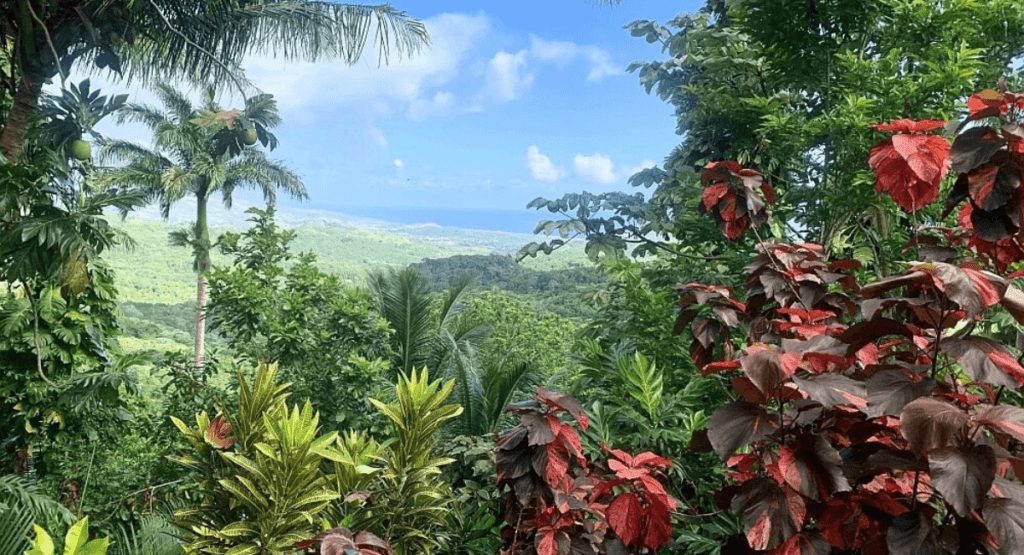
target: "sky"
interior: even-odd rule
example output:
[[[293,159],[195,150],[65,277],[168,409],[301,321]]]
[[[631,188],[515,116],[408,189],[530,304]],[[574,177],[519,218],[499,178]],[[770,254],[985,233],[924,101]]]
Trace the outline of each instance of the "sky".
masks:
[[[393,6],[424,22],[432,40],[430,49],[378,68],[376,50],[368,46],[361,60],[351,67],[339,62],[301,63],[251,56],[244,64],[249,79],[276,98],[284,122],[274,132],[282,144],[269,155],[287,163],[302,176],[310,198],[302,204],[283,197],[278,203],[402,223],[436,223],[448,226],[527,232],[550,214],[524,208],[534,197],[557,198],[569,192],[627,191],[627,177],[641,168],[660,163],[678,142],[672,106],[645,92],[636,74],[624,71],[631,62],[664,60],[661,45],[630,36],[622,26],[640,18],[664,23],[682,12],[695,12],[703,3],[696,0],[664,1],[625,0],[613,8],[584,0],[522,1],[516,2],[394,0]],[[149,143],[148,131],[139,126],[116,126],[105,120],[96,130],[105,135]],[[130,102],[155,103],[148,91],[103,83],[103,93],[128,92]]]

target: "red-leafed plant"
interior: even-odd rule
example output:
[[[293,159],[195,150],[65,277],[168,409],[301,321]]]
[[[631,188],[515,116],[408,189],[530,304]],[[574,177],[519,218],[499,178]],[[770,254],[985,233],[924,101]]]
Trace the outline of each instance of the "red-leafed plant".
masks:
[[[701,184],[705,187],[699,209],[701,213],[711,212],[720,231],[732,241],[741,237],[748,227],[756,227],[768,223],[768,214],[765,203],[760,197],[758,189],[769,203],[775,204],[774,191],[760,172],[750,169],[744,169],[734,161],[708,163],[700,176]]]
[[[532,402],[509,405],[505,410],[519,415],[521,423],[497,439],[496,466],[499,490],[508,492],[504,506],[503,555],[543,555],[652,553],[671,539],[671,513],[678,506],[658,479],[662,469],[671,465],[670,461],[647,451],[635,456],[602,446],[610,456],[606,467],[601,467],[586,458],[579,435],[573,425],[559,419],[560,412],[569,414],[583,432],[589,424],[580,402],[571,397],[539,388]]]
[[[294,547],[298,551],[304,551],[310,555],[394,555],[392,548],[388,542],[368,531],[361,531],[357,534],[353,534],[348,528],[335,528],[321,533],[311,539],[300,542]]]
[[[924,259],[901,273],[861,286],[849,271],[860,266],[856,261],[827,262],[822,246],[759,243],[757,260],[748,267],[745,298],[725,288],[698,284],[678,285],[680,310],[675,330],[693,332],[692,358],[705,374],[728,372],[739,399],[713,412],[705,433],[694,436],[694,449],[714,450],[725,462],[733,483],[715,493],[719,506],[741,514],[745,533],[727,543],[730,552],[769,552],[773,555],[824,555],[831,552],[907,555],[929,553],[1021,553],[1024,530],[1024,408],[1005,405],[1006,390],[1018,391],[1024,383],[1023,355],[990,335],[979,322],[1001,309],[1024,323],[1024,294],[981,264],[988,262],[997,272],[1022,259],[1020,181],[1024,164],[1024,132],[1014,119],[1024,108],[1024,95],[1008,93],[1001,83],[1001,91],[985,91],[970,98],[968,122],[997,119],[1000,125],[961,126],[951,149],[939,135],[923,135],[943,122],[902,120],[875,128],[897,132],[873,150],[870,163],[876,174],[876,187],[910,212],[935,202],[948,167],[959,174],[947,201],[947,213],[964,200],[959,229],[942,230],[946,239],[979,255],[979,260],[957,259],[958,251],[923,235],[914,239]]]

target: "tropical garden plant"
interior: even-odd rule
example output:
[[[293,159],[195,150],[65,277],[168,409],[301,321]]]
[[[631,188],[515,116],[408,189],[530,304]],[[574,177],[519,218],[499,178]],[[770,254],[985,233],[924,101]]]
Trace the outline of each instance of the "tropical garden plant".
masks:
[[[945,213],[960,207],[956,227],[918,226],[909,246],[919,259],[902,272],[860,286],[854,260],[827,261],[825,247],[814,244],[759,243],[757,259],[747,267],[746,300],[735,299],[730,288],[694,283],[679,285],[679,331],[689,327],[703,348],[693,353],[704,374],[739,371],[730,381],[740,399],[714,411],[705,436],[694,436],[694,448],[715,451],[730,469],[731,484],[716,492],[717,503],[742,515],[745,533],[727,542],[730,549],[744,552],[805,553],[848,551],[863,553],[1016,553],[1024,536],[1020,425],[1024,411],[1014,403],[1024,382],[1024,368],[990,319],[1001,311],[1024,323],[1024,294],[1010,283],[1020,274],[998,275],[1022,260],[1019,242],[1021,137],[1017,132],[1017,110],[1024,100],[1001,82],[998,90],[986,90],[969,97],[965,121],[947,128],[955,134],[954,142],[927,132],[944,127],[943,121],[903,119],[872,127],[893,134],[873,147],[869,163],[876,176],[875,189],[912,214],[937,201],[950,168],[959,176],[946,181]],[[705,205],[717,207],[724,219],[750,217],[740,211],[729,213],[723,190],[734,190],[755,173],[734,162],[709,163],[704,171]]]

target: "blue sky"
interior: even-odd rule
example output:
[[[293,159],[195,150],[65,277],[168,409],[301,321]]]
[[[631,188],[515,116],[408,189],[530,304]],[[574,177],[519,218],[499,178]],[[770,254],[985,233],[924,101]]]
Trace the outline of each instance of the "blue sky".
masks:
[[[627,190],[626,178],[637,169],[660,162],[678,142],[671,106],[644,92],[635,73],[624,72],[631,61],[665,59],[660,46],[629,35],[622,26],[639,18],[665,22],[679,13],[696,11],[702,3],[692,0],[674,2],[627,0],[615,8],[594,6],[583,0],[494,2],[394,0],[394,6],[425,22],[433,47],[419,54],[378,68],[376,52],[368,47],[362,60],[350,68],[339,62],[299,63],[253,57],[244,66],[258,87],[276,96],[284,121],[275,131],[282,144],[271,156],[284,160],[303,176],[310,198],[305,207],[409,223],[434,222],[462,227],[491,227],[523,232],[548,214],[525,210],[526,203],[538,196],[556,198],[567,192]],[[98,130],[107,135],[149,141],[144,130],[103,124]],[[131,88],[132,101],[152,99],[146,92]],[[492,226],[481,222],[482,214],[492,214]],[[282,198],[281,205],[297,205]]]

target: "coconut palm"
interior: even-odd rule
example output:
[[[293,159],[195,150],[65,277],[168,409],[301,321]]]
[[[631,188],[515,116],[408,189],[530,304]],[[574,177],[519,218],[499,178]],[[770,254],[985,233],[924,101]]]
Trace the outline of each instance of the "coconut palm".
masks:
[[[279,189],[296,198],[307,198],[306,190],[297,174],[281,162],[269,159],[261,149],[254,147],[240,148],[236,130],[205,126],[201,121],[220,110],[214,101],[214,89],[206,88],[203,110],[197,110],[187,96],[167,85],[156,86],[155,92],[164,106],[164,110],[145,105],[128,104],[118,112],[118,122],[142,122],[153,133],[153,149],[119,139],[100,143],[98,159],[101,163],[120,162],[125,165],[104,172],[96,179],[100,185],[133,188],[146,192],[148,200],[159,202],[162,215],[167,218],[172,204],[187,197],[195,198],[197,218],[191,228],[171,233],[172,244],[192,246],[197,277],[197,326],[195,340],[195,365],[201,366],[204,349],[205,329],[206,282],[204,274],[209,266],[211,245],[207,214],[208,203],[213,194],[220,193],[225,206],[230,209],[234,191],[239,188],[260,190],[268,203],[275,201]],[[246,101],[246,106],[232,125],[251,125],[258,133],[260,141],[272,148],[278,142],[269,131],[281,122],[271,95],[259,95]]]
[[[199,75],[211,82],[246,86],[239,68],[244,57],[252,52],[303,60],[340,59],[351,65],[358,61],[372,31],[381,61],[386,63],[391,50],[411,55],[430,42],[424,24],[387,4],[368,6],[301,0],[142,0],[63,0],[59,2],[24,0],[0,3],[0,33],[0,61],[9,71],[0,84],[5,119],[0,126],[0,154],[10,160],[18,160],[31,114],[37,107],[43,82],[65,72],[73,61],[94,69],[108,69],[130,80],[136,78],[147,84]]]

